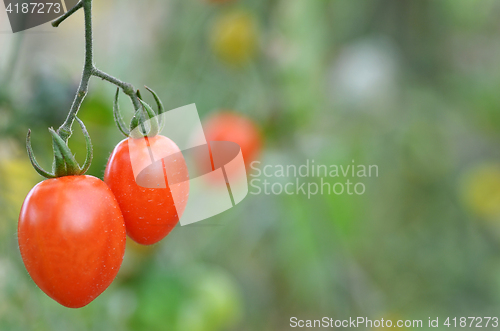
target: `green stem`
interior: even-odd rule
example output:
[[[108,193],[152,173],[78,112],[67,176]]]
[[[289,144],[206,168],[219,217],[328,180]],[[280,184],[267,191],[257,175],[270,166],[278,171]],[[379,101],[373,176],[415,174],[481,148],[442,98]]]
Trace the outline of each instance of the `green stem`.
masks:
[[[89,80],[92,75],[94,65],[93,62],[93,50],[92,27],[92,0],[82,0],[82,4],[84,12],[85,26],[85,55],[84,68],[80,84],[69,113],[64,123],[60,127],[57,132],[65,142],[67,142],[72,133],[71,128],[80,107],[88,91]]]
[[[57,27],[64,21],[73,14],[77,11],[83,7],[83,1],[85,0],[80,0],[74,7],[69,10],[63,15],[51,23],[53,27]]]
[[[135,109],[139,110],[141,106],[136,90],[133,86],[103,72],[95,67],[93,60],[93,47],[92,24],[92,0],[81,0],[78,4],[65,14],[51,24],[57,26],[63,21],[77,11],[80,6],[83,8],[85,21],[85,57],[83,73],[79,87],[69,113],[64,123],[59,128],[57,132],[64,141],[67,142],[72,133],[72,126],[83,101],[88,92],[88,88],[90,79],[93,76],[99,77],[110,82],[119,87],[131,98]]]
[[[130,84],[122,81],[96,68],[95,67],[91,75],[98,77],[111,83],[122,89],[124,93],[130,97],[135,109],[138,110],[141,106],[141,104],[138,97],[137,92],[134,87]]]

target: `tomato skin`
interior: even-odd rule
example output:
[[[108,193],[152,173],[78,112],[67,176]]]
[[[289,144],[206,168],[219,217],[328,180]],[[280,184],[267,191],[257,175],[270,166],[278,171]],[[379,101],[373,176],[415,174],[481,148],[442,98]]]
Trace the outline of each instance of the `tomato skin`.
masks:
[[[124,220],[116,200],[111,191],[103,181],[91,176],[67,176],[43,181],[33,188],[26,198],[21,209],[18,226],[18,238],[21,255],[27,270],[34,281],[46,294],[64,306],[71,308],[80,308],[90,303],[110,285],[119,271],[125,251],[126,238]]]
[[[178,162],[166,164],[162,159],[161,167],[177,167],[176,172],[187,180],[180,185],[180,194],[184,203],[175,205],[164,168],[161,176],[167,184],[167,188],[146,188],[138,185],[134,177],[130,155],[130,146],[134,142],[133,138],[128,138],[120,142],[115,148],[109,159],[105,172],[104,179],[115,195],[123,214],[128,236],[139,244],[150,245],[157,243],[171,232],[178,222],[186,206],[189,192],[189,185],[187,167],[177,145],[168,138],[160,135],[146,139],[149,146],[164,153],[179,153]],[[135,161],[146,165],[150,163],[150,157],[149,150],[145,149],[135,150]],[[154,175],[150,173],[152,181],[157,180]]]
[[[262,147],[262,139],[259,129],[253,121],[239,114],[227,111],[218,113],[208,119],[203,126],[207,142],[214,141],[230,141],[236,143],[240,146],[245,165],[248,167],[251,162],[255,161]]]

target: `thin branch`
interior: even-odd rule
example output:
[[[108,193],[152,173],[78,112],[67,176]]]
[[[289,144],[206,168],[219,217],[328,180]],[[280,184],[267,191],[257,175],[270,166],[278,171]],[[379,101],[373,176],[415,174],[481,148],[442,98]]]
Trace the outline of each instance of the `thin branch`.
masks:
[[[80,0],[74,7],[69,10],[64,14],[55,20],[51,23],[53,27],[58,27],[59,25],[73,14],[83,7],[83,1],[85,0]]]
[[[111,83],[122,89],[124,93],[130,97],[135,109],[138,110],[141,106],[137,93],[133,85],[122,81],[96,68],[95,67],[91,75],[98,77]]]
[[[89,80],[90,80],[94,66],[93,61],[93,50],[92,27],[92,0],[82,0],[82,4],[84,12],[85,24],[85,57],[84,68],[80,85],[77,92],[69,113],[64,123],[58,128],[58,133],[65,142],[67,142],[72,133],[71,128],[80,107],[88,91]]]
[[[93,61],[93,48],[92,25],[92,0],[80,0],[80,2],[68,12],[72,11],[73,13],[77,11],[79,6],[83,8],[85,21],[85,59],[83,73],[79,87],[69,113],[64,123],[59,128],[57,132],[66,143],[72,133],[72,126],[83,101],[88,92],[88,88],[90,79],[93,76],[99,77],[121,88],[131,99],[135,109],[138,110],[142,107],[138,97],[137,92],[133,86],[118,79],[96,68]],[[60,17],[57,21],[60,20],[61,22],[72,14]]]

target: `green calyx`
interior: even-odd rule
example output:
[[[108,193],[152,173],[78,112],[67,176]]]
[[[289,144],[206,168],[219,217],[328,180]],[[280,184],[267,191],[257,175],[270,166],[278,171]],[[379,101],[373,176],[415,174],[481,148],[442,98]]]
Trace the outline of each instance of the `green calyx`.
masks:
[[[51,173],[44,170],[37,162],[32,149],[31,142],[31,130],[28,131],[26,142],[29,158],[36,171],[42,176],[46,178],[56,178],[65,176],[84,175],[90,167],[93,155],[93,151],[90,137],[83,122],[79,118],[75,117],[76,120],[80,125],[85,138],[87,150],[86,159],[83,166],[80,167],[65,141],[60,136],[53,128],[49,128],[49,131],[52,137],[54,156],[53,168]]]
[[[118,128],[125,136],[135,138],[141,138],[145,136],[152,137],[156,136],[163,129],[164,123],[162,114],[165,112],[163,105],[157,94],[152,90],[146,86],[145,88],[153,95],[158,108],[158,113],[155,113],[153,109],[147,103],[143,101],[139,91],[137,91],[137,95],[141,104],[141,106],[135,113],[129,126],[126,125],[120,113],[118,102],[120,90],[118,87],[114,100],[113,109],[114,118]],[[139,130],[135,128],[140,127]]]

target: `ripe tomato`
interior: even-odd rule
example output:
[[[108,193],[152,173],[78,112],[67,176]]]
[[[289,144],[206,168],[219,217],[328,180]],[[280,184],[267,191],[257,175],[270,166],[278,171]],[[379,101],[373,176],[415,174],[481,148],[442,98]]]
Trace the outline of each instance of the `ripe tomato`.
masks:
[[[83,307],[92,301],[110,285],[120,268],[124,255],[126,240],[124,220],[116,200],[111,191],[103,181],[91,176],[66,176],[41,182],[32,189],[23,203],[18,224],[18,237],[21,256],[30,275],[36,284],[49,296],[66,307],[75,308]]]
[[[223,111],[211,117],[205,122],[203,126],[207,142],[214,141],[230,141],[236,143],[240,146],[245,165],[247,166],[257,158],[262,146],[262,139],[259,129],[253,121],[241,115],[227,111]]]
[[[168,138],[158,135],[154,137],[146,138],[147,146],[139,144],[132,138],[128,138],[120,142],[116,147],[110,157],[105,172],[104,180],[114,193],[124,217],[127,233],[133,240],[140,244],[149,245],[156,243],[168,235],[178,222],[186,206],[189,193],[189,186],[187,166],[178,146]],[[147,188],[138,185],[134,176],[131,159],[130,146],[134,146],[134,162],[143,164],[143,168],[151,163],[150,148],[156,152],[165,155],[176,154],[175,160],[169,159],[168,163],[165,159],[158,158],[161,162],[160,166],[155,169],[141,173],[141,180],[147,182],[156,182],[160,180],[167,184],[165,188]],[[169,188],[166,172],[173,173],[180,178],[177,182],[182,182],[176,186],[177,205],[175,204],[170,187]]]

